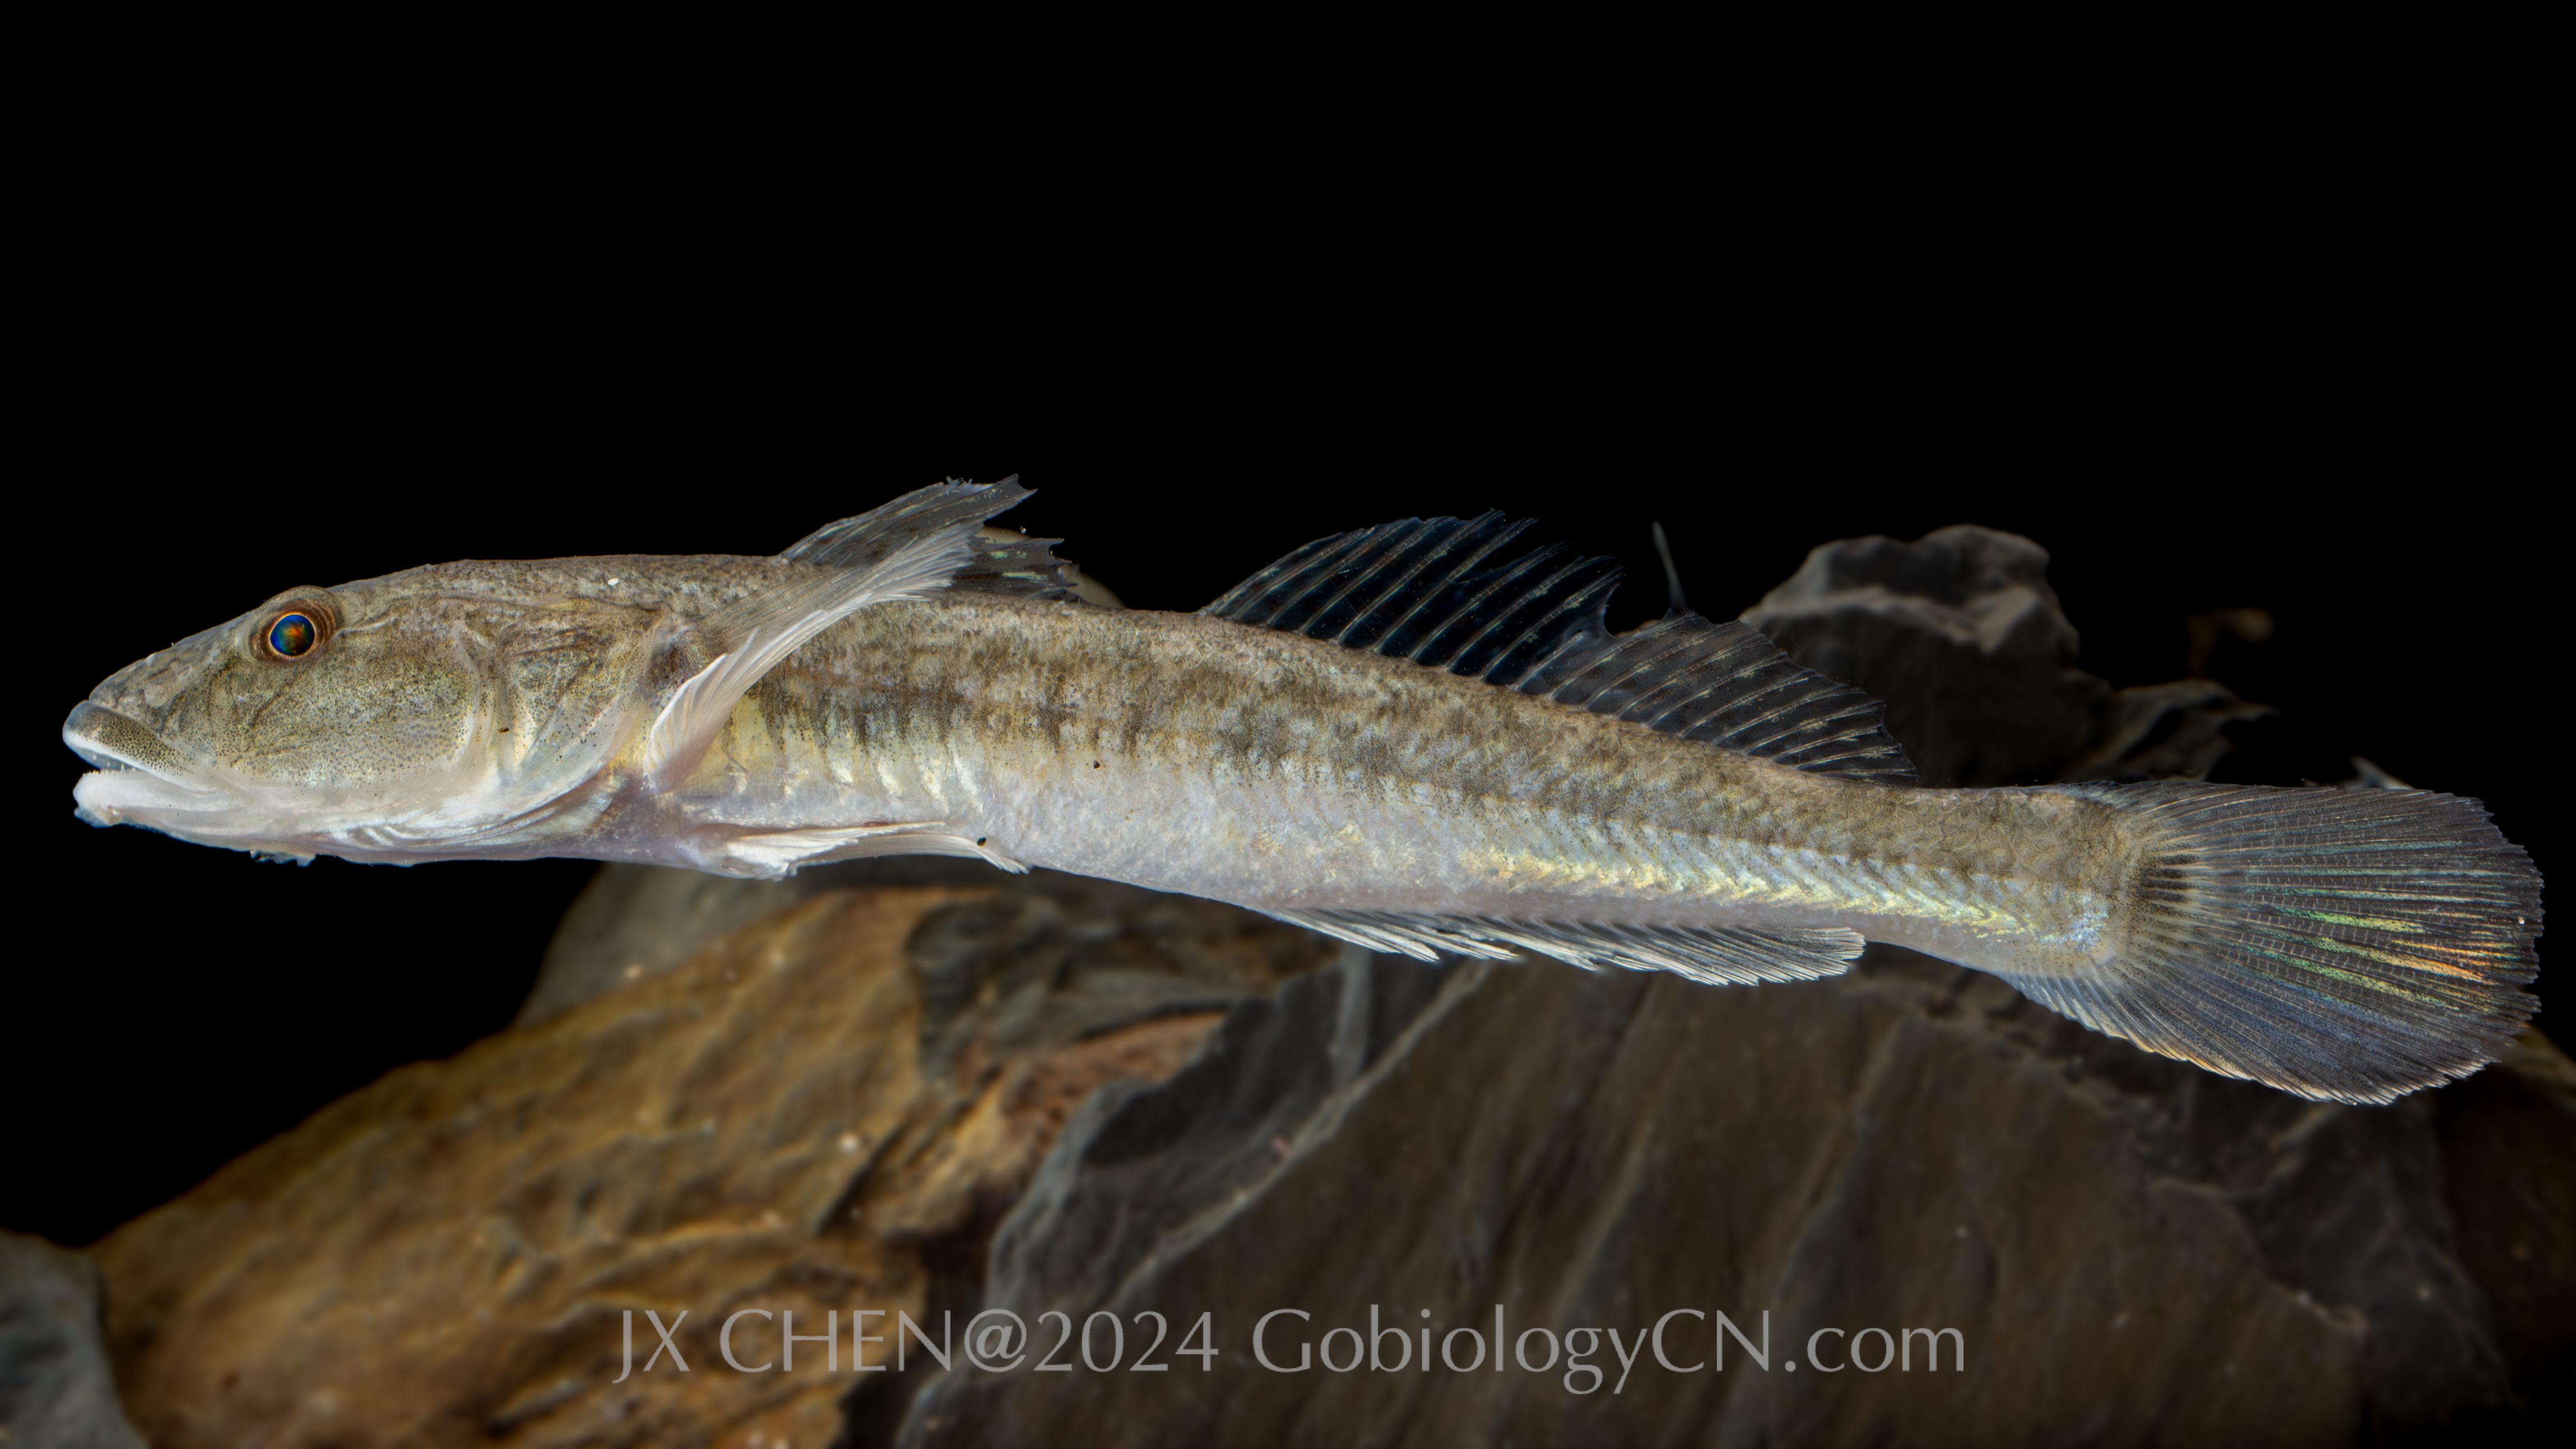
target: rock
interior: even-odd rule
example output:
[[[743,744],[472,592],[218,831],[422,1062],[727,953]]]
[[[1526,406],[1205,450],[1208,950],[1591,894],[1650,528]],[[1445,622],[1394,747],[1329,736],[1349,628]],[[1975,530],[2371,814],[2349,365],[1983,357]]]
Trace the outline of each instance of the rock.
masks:
[[[2236,607],[2191,614],[2184,620],[2187,648],[2186,676],[2206,677],[2211,659],[2224,639],[2230,635],[2257,644],[2270,640],[2278,628],[2276,621],[2268,611],[2256,608]]]
[[[2223,731],[2227,724],[2275,714],[2269,707],[2244,701],[2226,687],[2209,679],[2186,679],[2165,684],[2124,688],[2108,696],[2097,712],[2092,745],[2056,777],[2063,781],[2173,779],[2205,779],[2216,762],[2234,747]]]
[[[2496,1066],[2430,1095],[2444,1198],[2457,1230],[2460,1263],[2485,1292],[2495,1317],[2497,1339],[2520,1398],[2555,1385],[2560,1414],[2569,1418],[2568,1386],[2576,1384],[2576,1066],[2535,1031],[2522,1037]]]
[[[1863,1443],[1917,1437],[1925,1423],[1962,1442],[2350,1442],[2364,1426],[2401,1438],[2505,1411],[2507,1368],[2481,1288],[2459,1266],[2428,1102],[2384,1110],[2318,1105],[2216,1077],[2072,1027],[1985,977],[1882,946],[1843,981],[1714,991],[1664,977],[1588,976],[1548,963],[1432,969],[1383,958],[1288,984],[1275,1000],[1238,1007],[1205,1056],[1164,1085],[1104,1091],[1066,1133],[996,1236],[985,1303],[1022,1315],[1160,1312],[1179,1328],[1211,1310],[1221,1357],[1205,1375],[1183,1360],[1173,1376],[951,1372],[920,1391],[901,1438],[914,1445],[1025,1444],[1063,1423],[1100,1426],[1090,1443]],[[1772,1364],[1682,1375],[1646,1359],[1596,1395],[1569,1392],[1562,1373],[1270,1373],[1252,1359],[1251,1331],[1261,1312],[1296,1307],[1283,1359],[1330,1328],[1384,1321],[1483,1333],[1498,1302],[1511,1329],[1617,1328],[1628,1345],[1677,1308],[1772,1324]],[[1821,1377],[1784,1368],[1822,1327],[1962,1330],[1966,1370]],[[1674,1319],[1675,1363],[1708,1362],[1708,1320]],[[2564,1063],[2535,1035],[2531,1060]]]
[[[1248,991],[1261,991],[1321,959],[1310,938],[1234,908],[1046,870],[1013,879],[978,861],[938,857],[896,857],[814,867],[780,882],[751,881],[654,866],[613,864],[602,867],[559,925],[516,1026],[537,1023],[608,990],[673,968],[719,937],[818,894],[835,890],[919,885],[1002,891],[1021,920],[1026,951],[1016,957],[1023,969],[1040,959],[1096,1002],[1119,988],[1223,1004]]]
[[[2074,667],[2078,640],[2045,576],[2049,555],[2030,539],[1969,524],[1938,530],[1911,544],[1880,537],[1835,542],[1813,549],[1799,571],[1741,616],[1803,665],[1855,685],[1888,705],[1887,724],[1927,784],[1979,786],[2046,782],[2094,743],[2109,684]]]
[[[533,1025],[616,987],[677,967],[712,940],[829,889],[853,885],[991,885],[995,872],[980,862],[938,857],[905,857],[809,870],[781,881],[757,881],[622,862],[603,866],[565,914],[550,942],[537,981],[513,1025]]]
[[[1742,615],[1801,663],[1872,694],[1888,706],[1888,725],[1928,785],[1986,786],[2068,781],[2203,777],[2231,747],[2224,726],[2274,713],[2203,677],[2120,690],[2076,667],[2077,635],[2046,580],[2047,552],[2026,538],[1968,524],[1938,530],[1911,544],[1880,537],[1840,541],[1813,549],[1799,572]],[[2269,615],[2232,609],[2189,621],[2201,633],[2222,620],[2238,633],[2268,635]]]
[[[440,1061],[402,1068],[234,1163],[181,1199],[117,1230],[93,1250],[110,1286],[109,1335],[119,1380],[143,1430],[163,1449],[222,1444],[691,1444],[735,1434],[819,1446],[840,1430],[848,1376],[707,1372],[717,1323],[740,1307],[794,1314],[801,1333],[860,1306],[928,1318],[950,1259],[971,1263],[1073,1109],[1106,1081],[1165,1078],[1190,1058],[1233,1001],[1338,955],[1342,948],[1239,910],[1058,876],[1014,881],[988,871],[978,885],[829,888],[784,903],[666,968]],[[699,1372],[619,1375],[628,1312],[643,1356],[657,1344],[643,1312],[676,1318]],[[648,921],[724,916],[683,879],[678,903],[638,890],[627,901]]]
[[[0,1444],[42,1446],[46,1449],[145,1449],[120,1406],[101,1342],[99,1272],[88,1258],[33,1237],[0,1231]]]

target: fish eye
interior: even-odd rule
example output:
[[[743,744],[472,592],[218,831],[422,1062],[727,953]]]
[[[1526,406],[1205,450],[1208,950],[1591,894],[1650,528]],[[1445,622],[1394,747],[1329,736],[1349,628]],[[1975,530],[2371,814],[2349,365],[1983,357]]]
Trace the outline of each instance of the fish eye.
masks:
[[[299,657],[309,652],[318,638],[318,630],[309,616],[299,612],[289,612],[278,617],[272,624],[267,635],[267,642],[271,651],[279,656],[289,658]]]
[[[260,637],[266,654],[276,660],[294,660],[310,654],[322,640],[323,626],[313,613],[300,609],[288,609],[272,618]]]
[[[254,621],[243,646],[254,658],[271,663],[289,663],[313,657],[337,634],[341,620],[338,603],[327,590],[304,585],[272,596],[259,613],[249,616]]]

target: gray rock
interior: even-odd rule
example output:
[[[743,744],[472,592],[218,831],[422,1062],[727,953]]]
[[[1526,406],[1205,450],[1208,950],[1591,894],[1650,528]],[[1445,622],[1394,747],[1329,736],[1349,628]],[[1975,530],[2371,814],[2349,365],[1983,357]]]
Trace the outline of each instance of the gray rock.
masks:
[[[2076,668],[2077,636],[2046,580],[2047,552],[2027,538],[1971,525],[1956,525],[1909,544],[1882,537],[1838,541],[1813,549],[1799,571],[1741,616],[1804,665],[1855,686],[1888,704],[1888,726],[1928,784],[1975,786],[2049,781],[2094,743],[2109,684]]]
[[[1986,977],[1876,947],[1853,977],[1809,985],[1710,990],[1660,976],[1588,976],[1559,966],[1350,962],[1239,1008],[1203,1059],[1161,1087],[1105,1090],[1078,1115],[995,1237],[983,1305],[1021,1315],[1117,1313],[1139,1345],[1155,1310],[1176,1339],[1208,1311],[1221,1357],[1204,1373],[1185,1358],[1168,1375],[954,1371],[921,1389],[901,1432],[904,1444],[1395,1443],[2123,1443],[2159,1440],[2340,1444],[2487,1423],[2510,1408],[2508,1364],[2484,1290],[2460,1265],[2431,1103],[2374,1110],[2313,1104],[2214,1077],[2068,1026]],[[1486,1333],[1498,1302],[1510,1329],[1617,1328],[1630,1353],[1665,1312],[1725,1310],[1760,1345],[1768,1311],[1771,1362],[1710,1370],[1707,1319],[1672,1320],[1673,1372],[1641,1354],[1620,1384],[1618,1349],[1602,1339],[1600,1392],[1571,1392],[1563,1372],[1271,1373],[1253,1360],[1253,1324],[1274,1307],[1313,1314],[1272,1322],[1274,1362],[1333,1328],[1384,1324]],[[1828,1328],[1961,1329],[1964,1371],[1815,1374],[1807,1335]]]
[[[2444,1198],[2456,1228],[2460,1262],[2487,1296],[2517,1398],[2535,1401],[2536,1413],[2553,1412],[2537,1398],[2555,1391],[2554,1412],[2562,1419],[2576,1418],[2568,1393],[2576,1383],[2576,1066],[2533,1033],[2521,1039],[2496,1066],[2430,1095]]]
[[[102,1344],[100,1273],[87,1258],[33,1237],[0,1231],[0,1444],[41,1446],[45,1449],[144,1449],[120,1406]]]
[[[2076,668],[2077,635],[2046,580],[2047,553],[2025,537],[1959,524],[1907,543],[1880,537],[1839,541],[1813,549],[1799,572],[1742,615],[1801,663],[1871,694],[1888,705],[1888,726],[1928,784],[1982,786],[2068,781],[2203,777],[2231,747],[2225,726],[2274,713],[2203,677],[2120,689]]]
[[[2216,762],[2234,747],[2223,731],[2228,724],[2275,714],[2269,707],[2244,701],[2221,683],[2198,678],[2119,689],[2104,700],[2095,718],[2093,742],[2081,757],[2063,768],[2057,778],[2064,781],[2174,779],[2205,779]]]
[[[1307,1142],[1331,1135],[1343,1111],[1362,1098],[1365,1074],[1400,1052],[1400,1043],[1493,968],[1480,964],[1440,973],[1405,959],[1349,949],[1334,969],[1289,981],[1274,998],[1247,1000],[1233,1011],[1210,1051],[1159,1090],[1132,1083],[1103,1090],[1086,1103],[995,1236],[985,1302],[1000,1305],[1109,1300],[1144,1267],[1184,1250],[1201,1233],[1221,1229],[1236,1209]]]
[[[929,914],[906,943],[906,958],[923,997],[923,1059],[933,1070],[954,1071],[961,1060],[1035,1052],[1157,1018],[1227,1009],[1248,998],[1265,996],[1284,982],[1353,953],[1355,949],[1229,905],[1052,872],[1033,872],[1006,882],[986,899],[951,904]]]

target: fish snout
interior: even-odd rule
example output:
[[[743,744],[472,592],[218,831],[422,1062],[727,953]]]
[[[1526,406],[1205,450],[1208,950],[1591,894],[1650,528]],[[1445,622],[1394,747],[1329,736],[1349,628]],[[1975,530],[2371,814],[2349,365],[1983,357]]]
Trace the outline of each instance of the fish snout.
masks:
[[[90,701],[77,705],[62,726],[64,744],[99,770],[83,778],[75,788],[78,817],[94,825],[114,825],[137,809],[207,809],[221,802],[224,793],[151,729],[129,717]]]

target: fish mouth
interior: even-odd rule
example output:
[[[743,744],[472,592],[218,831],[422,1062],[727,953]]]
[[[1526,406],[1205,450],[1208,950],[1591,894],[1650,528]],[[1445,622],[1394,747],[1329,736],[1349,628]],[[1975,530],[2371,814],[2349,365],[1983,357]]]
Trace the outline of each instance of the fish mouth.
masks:
[[[75,789],[78,817],[91,824],[105,826],[121,823],[131,816],[176,810],[198,812],[219,809],[231,803],[230,796],[147,726],[113,710],[85,701],[74,708],[61,730],[64,744],[99,769],[81,779]]]

